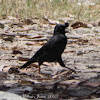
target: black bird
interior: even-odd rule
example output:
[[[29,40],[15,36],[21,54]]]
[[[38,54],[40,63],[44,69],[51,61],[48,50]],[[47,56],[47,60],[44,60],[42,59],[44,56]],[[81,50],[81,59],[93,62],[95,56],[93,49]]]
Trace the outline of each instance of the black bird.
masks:
[[[61,56],[66,46],[67,42],[67,38],[65,34],[66,32],[65,33],[65,28],[69,26],[69,24],[67,23],[63,24],[57,24],[55,27],[53,37],[43,46],[37,51],[33,57],[22,66],[19,68],[22,68],[20,69],[25,68],[31,64],[31,63],[38,62],[39,66],[39,75],[40,73],[40,65],[44,64],[42,63],[46,61],[47,62],[57,62],[62,66],[67,68],[73,71],[74,71],[74,70],[67,67],[65,65],[63,61]]]

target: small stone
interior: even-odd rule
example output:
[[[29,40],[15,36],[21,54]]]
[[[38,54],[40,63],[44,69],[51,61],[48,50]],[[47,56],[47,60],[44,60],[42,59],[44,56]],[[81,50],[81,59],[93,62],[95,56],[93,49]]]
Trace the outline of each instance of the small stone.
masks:
[[[0,28],[4,29],[5,25],[4,27],[4,24],[0,23]]]
[[[10,74],[15,73],[19,73],[19,71],[17,67],[11,67],[8,72]]]
[[[14,36],[10,36],[8,37],[4,37],[3,40],[13,42],[14,40]]]
[[[78,55],[82,55],[84,53],[82,51],[78,51],[77,54]]]

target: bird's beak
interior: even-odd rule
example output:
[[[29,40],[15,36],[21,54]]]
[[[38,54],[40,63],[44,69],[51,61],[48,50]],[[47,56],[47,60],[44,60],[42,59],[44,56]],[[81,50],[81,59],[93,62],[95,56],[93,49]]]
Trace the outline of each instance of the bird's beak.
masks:
[[[65,27],[69,27],[69,23],[65,23]]]
[[[65,23],[65,33],[71,33],[67,30],[66,29],[68,26],[69,28],[69,23]]]

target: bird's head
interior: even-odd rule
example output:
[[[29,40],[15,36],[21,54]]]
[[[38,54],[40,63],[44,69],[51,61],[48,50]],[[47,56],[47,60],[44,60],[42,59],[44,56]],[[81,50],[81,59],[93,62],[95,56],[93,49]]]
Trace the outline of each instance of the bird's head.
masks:
[[[70,23],[66,23],[64,24],[57,24],[55,27],[54,31],[54,35],[59,34],[65,34],[66,33],[65,30],[67,26],[68,28],[69,24]]]

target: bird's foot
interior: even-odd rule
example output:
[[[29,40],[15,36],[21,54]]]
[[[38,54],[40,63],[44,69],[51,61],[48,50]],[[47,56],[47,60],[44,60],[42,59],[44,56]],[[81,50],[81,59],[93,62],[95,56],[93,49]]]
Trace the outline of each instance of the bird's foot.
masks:
[[[72,72],[76,73],[76,71],[75,70],[68,67],[65,68],[69,69],[69,72],[73,73]]]
[[[76,71],[73,69],[69,69],[72,74],[73,71],[76,75]]]
[[[65,75],[69,75],[73,72],[70,70],[69,71],[65,71],[59,74],[53,76],[52,78],[55,79],[55,78],[63,76],[65,73]]]

